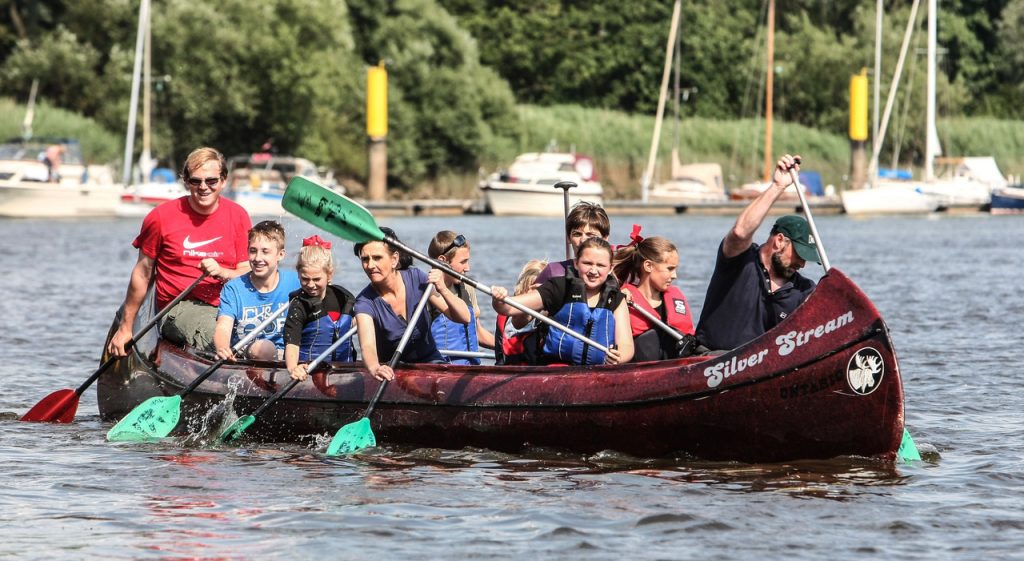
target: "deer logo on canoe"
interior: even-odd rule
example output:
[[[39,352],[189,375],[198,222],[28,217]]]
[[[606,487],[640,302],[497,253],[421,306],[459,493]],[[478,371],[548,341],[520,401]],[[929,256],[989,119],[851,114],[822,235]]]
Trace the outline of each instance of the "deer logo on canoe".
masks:
[[[884,373],[884,363],[880,354],[877,350],[871,347],[866,347],[857,351],[851,358],[847,368],[847,378],[850,388],[860,395],[868,395],[876,389]]]

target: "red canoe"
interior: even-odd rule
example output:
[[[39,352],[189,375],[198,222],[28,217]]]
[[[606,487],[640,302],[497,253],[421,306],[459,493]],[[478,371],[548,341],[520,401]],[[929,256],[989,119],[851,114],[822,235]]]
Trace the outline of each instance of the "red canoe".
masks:
[[[601,367],[514,367],[423,365],[400,366],[371,418],[378,442],[458,449],[468,446],[515,451],[531,446],[558,447],[588,454],[608,449],[646,457],[683,453],[707,459],[757,462],[856,455],[894,460],[904,428],[904,396],[898,365],[887,327],[870,300],[841,272],[832,268],[806,303],[776,328],[741,347],[719,356]],[[245,435],[266,441],[296,441],[333,432],[360,417],[379,384],[358,365],[335,362],[330,369],[300,384],[263,414]],[[104,419],[116,420],[149,397],[173,395],[212,363],[164,342],[126,359],[99,380],[99,410]],[[238,416],[249,413],[289,379],[281,364],[253,363],[224,366],[184,399],[185,416],[196,416],[234,392],[233,407]]]

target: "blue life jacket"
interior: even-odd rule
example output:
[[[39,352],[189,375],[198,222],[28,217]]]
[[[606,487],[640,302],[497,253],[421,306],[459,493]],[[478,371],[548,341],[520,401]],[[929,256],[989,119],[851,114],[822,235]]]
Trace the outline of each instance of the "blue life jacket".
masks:
[[[585,283],[571,271],[567,270],[567,293],[562,306],[554,315],[552,319],[576,332],[584,335],[606,347],[615,345],[615,326],[614,311],[624,298],[614,277],[609,277],[603,286],[597,307],[591,309],[587,303]],[[560,361],[575,365],[585,365],[604,364],[606,354],[575,337],[555,328],[547,327],[547,333],[544,339],[543,353],[555,357]]]
[[[476,327],[476,317],[468,291],[462,284],[454,284],[455,291],[462,300],[466,302],[470,312],[470,322],[466,324],[459,323],[450,319],[442,313],[438,313],[431,325],[431,331],[438,349],[444,350],[470,351],[475,352],[479,350],[478,337]],[[450,363],[465,365],[478,365],[482,362],[477,358],[468,358],[450,357]]]
[[[313,360],[328,349],[337,339],[349,331],[353,324],[353,317],[351,313],[355,299],[353,295],[345,289],[336,285],[329,285],[327,289],[333,292],[341,308],[339,319],[335,322],[325,311],[314,309],[309,316],[319,315],[318,319],[308,322],[303,328],[299,348],[299,362],[307,362]],[[355,360],[354,348],[351,338],[337,347],[328,360],[332,361],[351,362]],[[313,303],[299,299],[300,303],[309,305]]]

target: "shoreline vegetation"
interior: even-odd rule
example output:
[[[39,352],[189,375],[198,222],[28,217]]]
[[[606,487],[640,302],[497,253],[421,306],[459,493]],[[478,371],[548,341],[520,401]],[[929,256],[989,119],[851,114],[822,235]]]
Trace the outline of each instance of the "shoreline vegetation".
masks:
[[[384,3],[367,0],[225,0],[151,2],[152,153],[162,166],[174,167],[195,146],[211,144],[230,156],[271,146],[273,152],[301,156],[326,167],[356,196],[363,194],[367,174],[366,79],[368,66],[383,66],[387,72],[388,115],[387,150],[389,198],[475,198],[479,174],[505,167],[520,153],[542,151],[551,144],[592,156],[608,197],[637,199],[659,98],[666,46],[674,1],[643,2],[546,0],[497,4],[483,0],[412,0]],[[36,81],[41,105],[36,134],[73,132],[44,126],[46,106],[63,108],[93,120],[95,138],[82,141],[87,153],[117,162],[122,141],[101,139],[102,131],[123,140],[142,5],[138,0],[38,0],[14,3],[0,13],[0,95],[24,103]],[[729,189],[759,179],[764,125],[760,118],[767,83],[766,1],[688,0],[680,3],[679,70],[682,163],[718,162]],[[824,183],[843,189],[849,171],[848,108],[850,76],[873,68],[876,18],[873,2],[789,2],[775,13],[773,160],[784,152],[802,154],[806,169],[820,171]],[[941,51],[936,87],[938,129],[945,155],[994,156],[1006,175],[1024,175],[1024,33],[1024,0],[995,0],[945,5],[938,26]],[[918,10],[914,36],[885,140],[882,167],[891,167],[893,145],[898,147],[900,167],[922,166],[925,134],[925,10]],[[882,27],[882,71],[877,83],[887,93],[911,11],[909,1],[886,6]],[[666,175],[675,127],[669,118],[663,127],[657,179]],[[24,110],[9,104],[3,119],[10,136],[18,133]]]
[[[414,185],[410,190],[390,189],[389,198],[477,199],[476,186],[481,176],[506,166],[520,153],[543,150],[552,143],[560,150],[574,150],[593,157],[608,199],[638,199],[641,174],[646,163],[654,120],[653,116],[631,115],[625,112],[568,105],[550,106],[518,105],[515,110],[524,132],[516,147],[506,142],[480,147],[479,153],[492,155],[480,158],[479,173],[447,170]],[[718,120],[697,117],[684,119],[680,124],[680,158],[684,163],[716,162],[722,165],[727,189],[758,179],[762,163],[763,121],[755,119]],[[1024,175],[1024,121],[1004,120],[986,117],[961,117],[938,120],[939,133],[946,156],[994,156],[1004,175]],[[850,143],[844,136],[795,124],[775,121],[774,147],[804,156],[806,168],[821,172],[824,182],[843,190],[849,170]],[[110,132],[92,119],[43,103],[36,105],[33,136],[71,136],[79,139],[89,163],[108,163],[119,169],[123,148],[123,133]],[[4,140],[19,136],[26,107],[8,98],[0,98],[0,134]],[[670,122],[663,127],[656,177],[666,177],[674,131]],[[362,178],[341,178],[355,196],[362,195]],[[909,168],[905,161],[917,154],[903,152],[900,168]],[[883,150],[881,167],[887,167],[892,154]],[[915,177],[920,177],[920,168],[913,167]]]

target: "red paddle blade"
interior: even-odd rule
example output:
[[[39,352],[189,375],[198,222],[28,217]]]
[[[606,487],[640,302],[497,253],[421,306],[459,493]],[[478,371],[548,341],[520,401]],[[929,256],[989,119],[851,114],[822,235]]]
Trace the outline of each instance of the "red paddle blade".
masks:
[[[20,420],[28,422],[46,422],[69,423],[73,421],[78,405],[80,396],[70,389],[63,389],[52,393],[44,398],[27,412]]]

